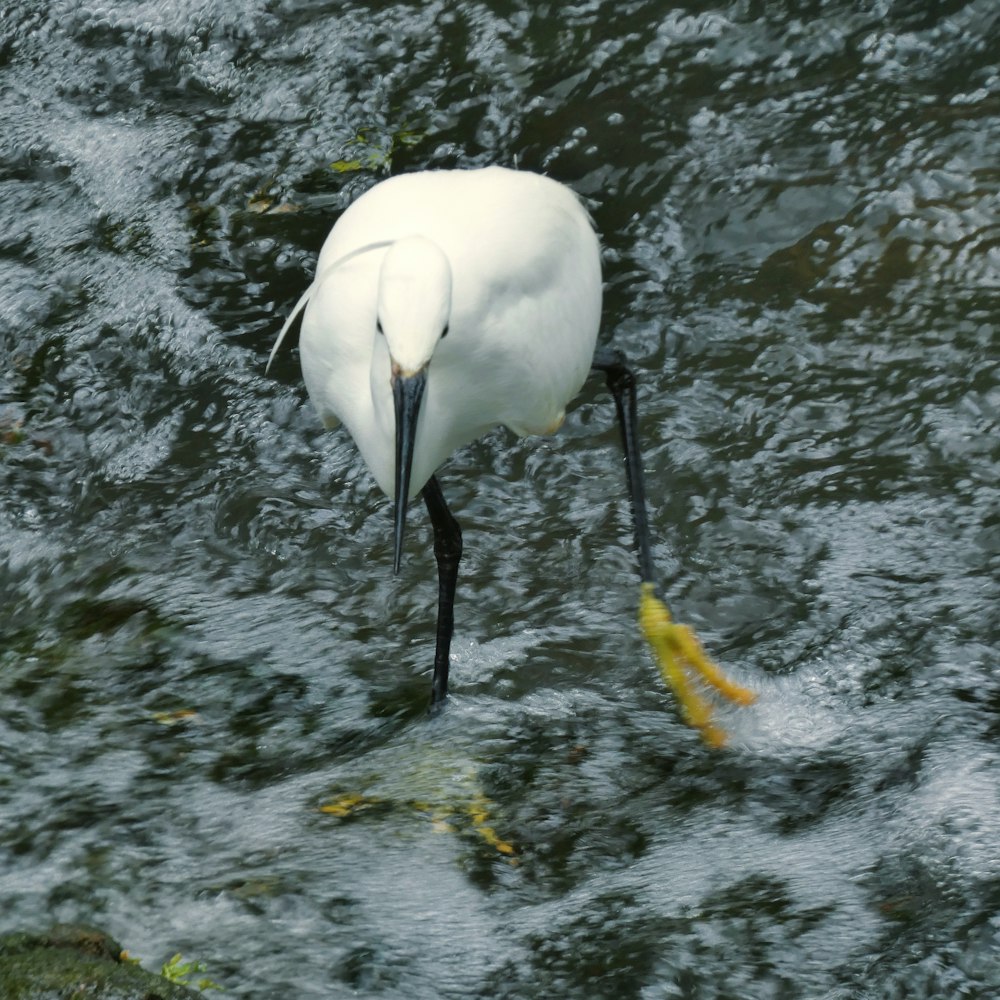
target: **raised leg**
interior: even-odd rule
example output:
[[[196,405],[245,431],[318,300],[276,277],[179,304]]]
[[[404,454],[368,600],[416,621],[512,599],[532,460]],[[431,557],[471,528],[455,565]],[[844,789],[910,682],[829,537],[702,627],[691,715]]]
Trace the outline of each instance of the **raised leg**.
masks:
[[[643,472],[638,436],[636,381],[634,373],[627,366],[620,352],[604,349],[597,352],[592,363],[593,370],[603,373],[616,406],[624,453],[627,479],[632,510],[636,550],[638,555],[640,576],[643,583],[655,585]]]
[[[432,708],[443,702],[447,695],[448,686],[450,647],[454,628],[454,601],[460,560],[462,552],[462,535],[460,527],[448,508],[436,476],[432,476],[422,490],[422,495],[433,526],[435,556],[437,561],[439,582],[436,645],[431,702]]]
[[[699,730],[706,742],[717,747],[725,743],[726,733],[713,723],[711,705],[691,684],[688,673],[692,672],[726,699],[745,705],[755,700],[754,693],[730,681],[704,652],[694,633],[689,627],[675,623],[655,583],[641,455],[638,438],[636,380],[619,351],[599,350],[591,367],[605,375],[608,387],[615,401],[622,437],[641,581],[639,621],[644,635],[652,649],[665,682],[674,692],[680,703],[685,719]]]

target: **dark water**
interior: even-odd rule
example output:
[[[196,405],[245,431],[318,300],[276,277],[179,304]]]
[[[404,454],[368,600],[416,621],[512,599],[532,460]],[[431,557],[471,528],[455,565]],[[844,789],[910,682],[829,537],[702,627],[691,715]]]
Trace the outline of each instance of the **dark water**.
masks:
[[[238,997],[983,998],[1000,996],[1000,680],[997,673],[1000,244],[1000,10],[994,2],[804,2],[358,5],[287,0],[17,1],[0,18],[0,471],[0,581],[0,931],[61,920],[98,922],[153,966],[180,950]],[[294,352],[267,379],[263,362],[337,212],[385,172],[495,162],[550,172],[586,197],[606,247],[606,335],[640,366],[656,554],[674,606],[733,673],[761,691],[757,708],[727,714],[732,748],[712,754],[679,721],[637,636],[629,520],[610,405],[598,385],[587,387],[560,436],[540,442],[497,433],[454,458],[441,475],[467,536],[449,711],[425,718],[435,593],[427,527],[415,511],[404,573],[392,579],[390,515],[343,433],[324,434],[305,399]],[[347,817],[336,814],[350,794],[366,797]]]

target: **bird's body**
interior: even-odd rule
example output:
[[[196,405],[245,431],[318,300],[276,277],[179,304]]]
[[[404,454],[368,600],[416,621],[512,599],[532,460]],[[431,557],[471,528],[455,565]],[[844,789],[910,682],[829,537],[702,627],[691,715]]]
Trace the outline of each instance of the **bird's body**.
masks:
[[[576,395],[590,371],[600,319],[601,277],[598,241],[585,211],[571,190],[543,176],[496,167],[478,170],[426,172],[397,176],[374,187],[349,207],[332,230],[321,251],[311,295],[304,311],[300,341],[302,367],[309,394],[325,423],[344,422],[381,489],[395,497],[395,427],[389,351],[376,326],[380,272],[389,248],[384,246],[344,259],[362,247],[419,235],[441,249],[451,268],[451,304],[447,335],[433,348],[414,446],[410,498],[416,495],[445,458],[500,423],[523,435],[556,431],[569,401]]]
[[[642,586],[639,617],[669,685],[677,692],[687,717],[713,743],[724,736],[711,722],[709,706],[690,686],[685,670],[694,670],[726,697],[747,703],[753,695],[727,681],[701,651],[689,630],[673,622],[655,587],[637,431],[635,379],[618,354],[594,354],[601,312],[600,248],[588,215],[572,191],[557,182],[531,173],[493,167],[476,170],[405,174],[375,185],[344,212],[321,249],[315,277],[281,331],[272,358],[297,314],[303,313],[299,351],[309,394],[326,425],[345,424],[378,484],[395,502],[395,571],[399,571],[408,500],[420,493],[431,517],[439,581],[437,639],[432,686],[432,704],[446,698],[455,591],[462,548],[461,530],[446,504],[435,470],[454,452],[500,423],[521,434],[554,432],[591,369],[605,373],[621,422]]]

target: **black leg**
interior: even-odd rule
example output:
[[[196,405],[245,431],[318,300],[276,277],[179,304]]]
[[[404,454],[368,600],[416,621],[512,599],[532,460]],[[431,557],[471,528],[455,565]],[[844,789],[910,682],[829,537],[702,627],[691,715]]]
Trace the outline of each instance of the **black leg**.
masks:
[[[632,511],[636,547],[639,563],[639,569],[642,582],[655,585],[641,455],[638,438],[636,379],[631,369],[625,364],[624,357],[617,351],[602,349],[597,352],[592,363],[592,369],[605,375],[609,390],[614,398],[621,432]]]
[[[665,683],[674,691],[686,720],[700,730],[705,741],[714,746],[724,745],[726,733],[712,721],[712,706],[694,687],[688,675],[692,673],[726,699],[745,706],[755,699],[754,693],[729,680],[714,662],[706,656],[692,630],[686,626],[675,623],[655,583],[638,431],[635,377],[618,351],[602,350],[595,355],[591,368],[603,373],[615,401],[622,437],[641,580],[639,618],[641,629],[655,656]]]
[[[431,703],[432,707],[439,705],[447,697],[450,649],[454,625],[454,601],[460,560],[462,552],[462,533],[459,525],[449,510],[436,476],[432,476],[422,490],[422,495],[432,523],[434,536],[434,548],[438,569],[439,584],[436,646]]]

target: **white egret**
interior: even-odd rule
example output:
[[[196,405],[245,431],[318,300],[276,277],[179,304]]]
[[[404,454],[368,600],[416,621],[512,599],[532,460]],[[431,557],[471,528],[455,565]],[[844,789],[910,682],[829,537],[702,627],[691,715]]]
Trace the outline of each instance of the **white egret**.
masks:
[[[725,735],[711,721],[709,704],[693,687],[687,673],[693,671],[725,697],[746,705],[754,695],[729,681],[704,654],[689,628],[672,622],[654,581],[638,442],[634,376],[615,352],[594,352],[600,320],[602,286],[599,245],[588,215],[572,191],[548,177],[497,167],[483,169],[423,172],[397,176],[372,187],[342,214],[322,247],[313,281],[287,320],[271,353],[272,360],[295,317],[301,312],[300,358],[308,393],[326,426],[344,423],[379,486],[395,502],[394,571],[399,572],[408,502],[420,492],[431,519],[439,578],[437,637],[432,686],[432,705],[446,698],[455,589],[462,548],[461,532],[444,499],[435,471],[455,451],[501,423],[520,435],[552,433],[562,424],[566,408],[592,369],[603,372],[616,402],[622,430],[641,579],[640,622],[666,681],[679,697],[685,716],[712,743],[721,743]]]

